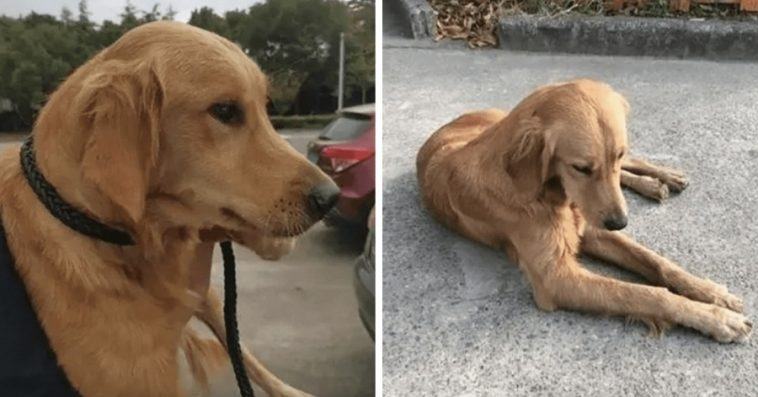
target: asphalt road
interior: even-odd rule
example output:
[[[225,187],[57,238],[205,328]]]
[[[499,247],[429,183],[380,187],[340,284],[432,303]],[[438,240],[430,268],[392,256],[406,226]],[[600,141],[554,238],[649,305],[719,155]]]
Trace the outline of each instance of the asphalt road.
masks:
[[[319,396],[374,396],[374,345],[359,319],[352,281],[353,266],[364,242],[319,223],[299,238],[295,251],[276,262],[265,262],[243,247],[236,247],[238,290],[238,317],[241,338],[267,368],[287,383],[309,393]],[[217,397],[240,396],[233,376],[230,371],[226,376],[217,379],[212,384],[212,396]],[[281,130],[281,134],[300,152],[304,153],[308,141],[317,135],[318,130]],[[219,292],[223,292],[223,268],[218,247],[214,255],[213,282]],[[0,134],[0,151],[10,144],[17,144],[23,135]],[[257,390],[256,395],[264,395],[262,391]]]
[[[749,318],[758,320],[758,279],[755,275],[758,255],[758,79],[758,64],[517,53],[494,50],[471,51],[458,45],[434,45],[385,36],[383,168],[384,182],[383,277],[384,317],[383,388],[386,396],[661,396],[755,396],[758,392],[758,336],[743,345],[723,345],[688,329],[674,328],[661,339],[646,337],[647,329],[641,324],[627,324],[621,319],[560,311],[548,314],[537,309],[523,275],[502,254],[465,240],[436,223],[420,206],[415,174],[415,154],[430,133],[464,111],[492,107],[510,108],[539,85],[585,76],[607,81],[627,97],[633,108],[628,125],[633,153],[686,170],[692,183],[686,191],[659,205],[627,192],[630,211],[629,233],[641,242],[673,259],[694,273],[725,284],[744,300]],[[631,275],[597,264],[588,264],[592,270],[635,280]]]

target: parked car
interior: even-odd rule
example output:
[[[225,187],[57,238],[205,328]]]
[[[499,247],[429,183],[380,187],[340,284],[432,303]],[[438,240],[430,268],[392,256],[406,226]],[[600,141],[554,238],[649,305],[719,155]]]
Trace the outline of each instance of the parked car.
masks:
[[[359,315],[362,322],[372,339],[374,338],[375,326],[375,232],[374,210],[372,209],[369,216],[368,225],[368,233],[363,252],[356,262],[354,269],[354,287],[358,303]]]
[[[334,180],[341,189],[340,199],[335,207],[325,218],[325,224],[332,226],[356,226],[365,227],[369,213],[374,204],[375,180],[375,129],[374,124],[375,108],[373,104],[345,108],[339,111],[336,119],[326,126],[317,139],[308,143],[308,158],[318,166]]]

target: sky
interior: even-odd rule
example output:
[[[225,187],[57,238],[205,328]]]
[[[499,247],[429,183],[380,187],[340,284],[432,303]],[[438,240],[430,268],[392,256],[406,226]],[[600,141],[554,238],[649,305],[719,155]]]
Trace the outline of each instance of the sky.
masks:
[[[245,9],[259,1],[253,0],[131,0],[132,4],[139,10],[151,10],[154,4],[158,3],[160,11],[164,14],[170,4],[176,12],[175,20],[187,22],[193,10],[205,6],[209,6],[214,9],[216,13],[221,14],[226,11],[237,9]],[[78,6],[79,0],[0,0],[0,14],[15,17],[28,14],[32,11],[42,14],[49,14],[59,17],[64,6],[68,7],[73,13],[75,18],[78,14]],[[88,0],[88,6],[91,14],[90,18],[99,23],[106,19],[120,21],[119,15],[128,1],[126,0],[113,0],[109,1],[97,0]]]

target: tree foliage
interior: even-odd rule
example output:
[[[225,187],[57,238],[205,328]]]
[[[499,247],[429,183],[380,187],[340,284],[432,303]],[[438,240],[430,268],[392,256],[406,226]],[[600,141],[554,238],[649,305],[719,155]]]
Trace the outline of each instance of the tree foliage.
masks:
[[[345,33],[346,61],[346,105],[373,101],[374,74],[374,0],[351,0],[347,2],[336,0],[269,0],[252,6],[246,10],[227,11],[223,16],[215,14],[211,8],[205,7],[193,12],[189,23],[217,33],[235,42],[260,65],[270,78],[273,88],[271,98],[274,108],[281,113],[315,113],[333,111],[336,106],[340,33]]]
[[[346,60],[346,104],[354,104],[373,100],[374,74],[374,0],[267,0],[244,10],[233,10],[220,15],[208,6],[192,11],[189,23],[217,33],[235,42],[262,67],[271,80],[273,109],[278,113],[314,113],[334,110],[336,102],[339,38],[341,32],[345,34]],[[158,4],[149,10],[140,10],[127,0],[117,21],[92,22],[87,0],[80,0],[76,12],[64,7],[58,17],[34,13],[18,18],[0,16],[0,130],[12,128],[28,128],[47,97],[66,76],[96,53],[116,40],[125,32],[141,24],[162,19],[173,19],[176,13],[170,6],[163,12]]]

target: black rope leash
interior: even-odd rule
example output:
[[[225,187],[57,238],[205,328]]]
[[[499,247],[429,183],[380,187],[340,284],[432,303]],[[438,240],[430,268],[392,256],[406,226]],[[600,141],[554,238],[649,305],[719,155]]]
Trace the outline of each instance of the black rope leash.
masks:
[[[64,201],[56,190],[41,173],[37,167],[33,146],[33,139],[30,135],[22,146],[20,158],[22,170],[29,184],[39,199],[53,216],[70,228],[84,235],[117,245],[135,245],[134,240],[127,232],[113,228],[89,217]],[[235,259],[231,242],[225,241],[220,243],[224,266],[224,319],[226,331],[227,348],[240,392],[242,397],[254,397],[254,393],[249,379],[246,374],[240,346],[236,307],[237,292],[236,287]]]
[[[236,269],[234,253],[231,242],[227,241],[220,242],[223,257],[225,286],[224,293],[224,313],[226,333],[227,348],[231,361],[240,392],[243,397],[254,397],[253,391],[244,367],[239,337],[236,308],[237,294],[236,288],[227,288],[229,285],[236,286]]]

